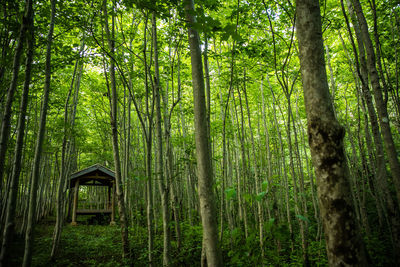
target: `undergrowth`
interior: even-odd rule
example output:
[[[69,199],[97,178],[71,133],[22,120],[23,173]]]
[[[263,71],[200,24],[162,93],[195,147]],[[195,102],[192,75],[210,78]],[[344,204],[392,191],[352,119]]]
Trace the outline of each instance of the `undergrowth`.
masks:
[[[66,225],[63,230],[60,246],[55,261],[49,261],[54,225],[46,223],[36,226],[32,266],[113,266],[148,266],[147,229],[143,226],[130,228],[129,234],[132,259],[124,261],[121,256],[121,232],[119,226],[97,225],[89,225],[81,224],[77,226]],[[266,222],[263,241],[264,247],[264,257],[259,245],[260,240],[257,232],[250,231],[246,234],[241,228],[229,229],[224,229],[221,245],[224,266],[303,266],[303,256],[300,237],[290,235],[288,228],[285,224],[279,225],[273,222]],[[171,258],[173,266],[200,266],[200,262],[202,246],[202,231],[201,226],[192,226],[186,223],[181,224],[182,239],[181,246],[178,245],[174,231],[171,238],[172,252]],[[327,266],[327,262],[324,244],[324,239],[320,240],[309,240],[307,253],[310,266]],[[380,245],[383,241],[376,236],[365,240],[375,266],[387,266],[391,262],[384,258],[386,247]],[[154,235],[154,248],[153,259],[156,266],[161,266],[163,245],[161,222]],[[19,266],[22,260],[23,250],[23,240],[22,236],[17,236],[10,254],[11,266]]]

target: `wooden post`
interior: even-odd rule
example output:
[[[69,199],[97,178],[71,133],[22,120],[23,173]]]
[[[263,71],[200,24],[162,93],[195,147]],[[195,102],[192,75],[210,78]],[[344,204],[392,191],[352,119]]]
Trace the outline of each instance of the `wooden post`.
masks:
[[[107,201],[106,209],[110,209],[111,207],[111,193],[112,185],[110,186],[108,186],[108,190]]]
[[[111,211],[111,220],[110,225],[114,225],[116,224],[115,221],[115,180],[112,184],[112,194]]]
[[[78,178],[75,184],[74,193],[73,207],[72,220],[71,225],[76,226],[77,224],[76,217],[77,219],[77,212],[79,189],[79,178]]]

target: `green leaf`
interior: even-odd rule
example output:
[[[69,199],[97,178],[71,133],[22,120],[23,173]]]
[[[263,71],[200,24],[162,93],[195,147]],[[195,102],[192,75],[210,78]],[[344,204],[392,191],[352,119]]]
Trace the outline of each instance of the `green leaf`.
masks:
[[[267,191],[268,185],[268,181],[263,181],[262,184],[262,189],[263,191]]]
[[[252,195],[247,193],[242,195],[244,196],[243,197],[246,202],[250,204],[252,203]]]
[[[304,221],[309,223],[310,222],[308,218],[302,215],[296,214],[296,217]]]
[[[240,42],[244,41],[243,40],[243,39],[238,33],[234,32],[230,35],[232,35],[233,40]]]
[[[266,233],[272,234],[272,233],[276,227],[275,226],[275,218],[270,218],[264,225],[264,229]]]
[[[260,192],[260,193],[256,195],[256,199],[257,201],[261,201],[266,194],[266,192]]]
[[[225,190],[225,193],[228,201],[232,199],[235,199],[237,195],[235,188],[229,188]]]
[[[240,238],[240,237],[242,233],[240,228],[234,228],[231,233],[233,239],[236,239]]]

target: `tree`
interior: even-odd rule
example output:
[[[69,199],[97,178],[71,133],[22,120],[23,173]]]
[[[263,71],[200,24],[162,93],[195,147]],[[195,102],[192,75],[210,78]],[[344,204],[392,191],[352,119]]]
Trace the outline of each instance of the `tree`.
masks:
[[[108,22],[107,0],[103,0],[103,8],[105,23],[105,28],[110,56],[110,65],[109,69],[110,75],[111,95],[110,106],[111,109],[110,120],[112,135],[112,142],[115,173],[115,186],[118,204],[118,209],[120,218],[121,226],[122,252],[123,258],[129,259],[130,255],[128,232],[128,225],[123,194],[121,174],[120,168],[121,164],[119,152],[118,134],[117,123],[118,118],[117,107],[117,101],[118,97],[117,92],[115,70],[115,39],[114,10],[112,14],[111,34]]]
[[[64,133],[61,151],[60,176],[57,193],[56,222],[53,234],[53,241],[51,253],[51,259],[54,260],[60,241],[65,218],[65,202],[67,179],[71,171],[72,152],[74,145],[73,138],[73,134],[72,134],[75,122],[76,112],[78,101],[79,90],[83,67],[84,65],[82,61],[84,45],[84,40],[83,38],[79,53],[79,57],[76,61],[69,90],[64,105]],[[72,92],[75,89],[71,114],[68,113],[70,108],[69,104]]]
[[[395,186],[397,194],[398,204],[400,208],[400,164],[397,153],[390,126],[390,121],[387,106],[387,101],[383,98],[381,85],[379,80],[385,77],[380,78],[376,66],[377,63],[373,46],[368,29],[368,25],[366,20],[359,0],[354,0],[353,3],[360,27],[361,33],[367,56],[367,67],[370,78],[379,119],[379,124],[381,128],[384,142],[393,177],[393,182]],[[376,50],[380,50],[379,46]]]
[[[163,154],[163,150],[161,122],[161,98],[160,94],[161,90],[160,85],[160,81],[158,55],[157,28],[157,21],[155,12],[153,12],[152,17],[152,27],[154,55],[154,67],[155,71],[154,78],[154,84],[156,112],[156,124],[157,146],[157,172],[159,181],[159,185],[161,194],[161,199],[163,222],[163,266],[170,266],[170,256],[171,250],[170,237],[169,214],[169,189],[166,182],[166,176],[164,173]]]
[[[29,26],[30,28],[31,18],[33,15],[33,0],[26,0],[25,7],[25,12],[21,24],[19,32],[18,40],[14,55],[13,62],[13,66],[11,83],[6,96],[5,107],[3,112],[3,116],[1,125],[0,140],[0,185],[2,185],[4,168],[5,166],[5,161],[11,124],[10,123],[12,108],[12,104],[15,92],[17,88],[18,82],[18,76],[20,68],[20,61],[23,50],[24,45],[26,38],[26,33]]]
[[[11,239],[14,231],[15,219],[16,202],[18,190],[19,180],[21,169],[22,150],[25,132],[25,125],[28,101],[30,82],[31,84],[31,75],[34,46],[34,24],[33,20],[34,16],[32,4],[32,1],[27,1],[27,13],[23,23],[27,29],[28,34],[27,39],[27,54],[26,63],[25,78],[19,113],[17,141],[15,148],[15,155],[13,171],[11,178],[11,188],[8,199],[6,213],[7,211],[4,232],[2,243],[0,258],[0,266],[6,265],[6,260]],[[0,180],[2,180],[2,169],[0,172]],[[20,42],[24,40],[20,37]]]
[[[296,15],[295,1],[184,1],[114,0],[92,1],[57,1],[51,52],[51,82],[41,160],[35,159],[36,142],[41,124],[41,105],[46,75],[46,61],[51,1],[33,2],[35,12],[34,55],[31,71],[32,78],[28,86],[28,46],[23,43],[18,76],[14,77],[13,59],[20,47],[18,38],[25,1],[4,0],[0,6],[0,123],[9,126],[4,157],[0,188],[0,238],[6,228],[7,248],[1,251],[11,265],[19,265],[23,258],[9,230],[13,225],[17,239],[35,225],[32,264],[50,256],[53,264],[60,265],[72,247],[68,245],[71,231],[90,243],[90,247],[78,242],[73,248],[81,250],[80,262],[107,263],[107,255],[114,256],[108,263],[159,266],[191,265],[278,266],[285,262],[307,265],[327,265],[326,246],[330,257],[344,265],[362,254],[357,248],[348,248],[348,241],[358,246],[360,237],[365,238],[372,265],[394,265],[399,245],[399,214],[395,174],[390,164],[371,81],[368,71],[367,50],[352,0],[340,10],[341,2],[327,1],[322,22],[324,46],[321,50],[321,31],[310,31],[315,13]],[[67,198],[68,178],[71,173],[97,163],[115,170],[126,213],[117,211],[118,227],[63,227],[71,201]],[[376,57],[376,67],[395,150],[400,144],[398,77],[399,7],[394,1],[361,1]],[[109,199],[103,187],[82,187],[79,209],[109,209]],[[301,86],[299,48],[295,32],[300,18],[299,39],[312,39],[313,44],[305,43],[313,55],[302,56],[304,68],[305,89]],[[52,237],[47,224],[57,215],[54,229],[52,255],[48,255]],[[17,82],[13,97],[7,97],[12,82]],[[88,223],[101,224],[108,222],[99,216]],[[28,195],[31,185],[36,196],[34,204]],[[300,8],[315,1],[298,0]],[[101,236],[90,235],[92,230],[101,229]],[[101,257],[85,252],[86,248],[100,253]],[[35,249],[42,244],[49,248],[48,252]],[[309,137],[316,169],[312,166]],[[353,259],[339,253],[354,253]],[[324,72],[323,51],[328,69]],[[307,115],[309,119],[309,136],[306,131]],[[307,18],[307,29],[301,26]],[[25,39],[32,33],[27,28]],[[33,174],[38,181],[31,184]],[[325,243],[324,226],[329,247]],[[112,243],[102,242],[112,237]]]
[[[207,127],[207,117],[205,101],[205,90],[203,74],[199,35],[192,25],[197,21],[194,12],[194,4],[193,0],[184,0],[186,19],[188,23],[188,37],[190,49],[192,73],[195,126],[195,131],[197,166],[199,180],[198,185],[201,215],[203,230],[203,236],[208,266],[222,266],[217,230],[216,211],[213,189],[213,175],[210,158],[211,155],[210,150]]]
[[[309,143],[313,162],[316,171],[319,202],[325,233],[326,246],[329,264],[333,266],[347,265],[358,266],[368,266],[365,249],[355,219],[354,207],[349,196],[350,189],[348,180],[349,174],[343,145],[344,129],[336,120],[332,106],[327,79],[325,65],[320,12],[319,1],[311,0],[296,0],[297,34],[299,45],[301,71],[308,126]]]
[[[36,143],[31,182],[29,198],[29,207],[27,219],[27,226],[25,234],[25,246],[23,264],[24,267],[30,266],[32,258],[32,247],[34,231],[36,206],[37,202],[38,181],[40,175],[39,170],[41,161],[42,151],[44,140],[44,136],[46,128],[46,123],[48,107],[49,95],[51,87],[50,88],[51,76],[51,50],[53,39],[53,34],[55,22],[56,6],[56,0],[51,0],[51,16],[47,38],[45,73],[45,80],[42,103],[40,114],[40,121]]]

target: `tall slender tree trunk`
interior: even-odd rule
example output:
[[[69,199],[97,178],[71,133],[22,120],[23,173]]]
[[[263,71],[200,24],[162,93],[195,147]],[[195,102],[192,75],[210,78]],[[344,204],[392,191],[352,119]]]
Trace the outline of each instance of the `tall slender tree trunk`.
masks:
[[[373,196],[376,202],[379,220],[379,224],[381,225],[382,217],[382,202],[385,197],[392,199],[391,198],[390,194],[382,194],[384,184],[387,180],[386,169],[386,163],[384,155],[384,149],[378,122],[368,83],[368,74],[366,66],[365,51],[364,45],[361,38],[361,33],[355,17],[353,7],[351,1],[347,0],[347,4],[352,21],[358,45],[359,54],[357,54],[357,49],[352,35],[349,21],[344,7],[343,0],[341,0],[342,9],[354,54],[355,62],[354,65],[351,59],[349,53],[345,50],[348,58],[350,67],[355,70],[352,70],[355,81],[360,81],[361,85],[362,103],[361,107],[364,113],[364,127],[365,137],[368,144],[373,144],[372,141],[369,130],[368,122],[370,122],[376,153],[373,149],[373,146],[367,145],[370,169],[374,171],[374,181],[375,195]],[[345,46],[344,41],[340,33],[339,35],[344,48]],[[367,109],[364,108],[366,104]],[[366,113],[367,110],[368,116]]]
[[[239,158],[238,153],[235,148],[233,151],[233,155],[235,166],[235,170],[236,188],[237,190],[238,208],[239,219],[243,225],[246,239],[248,236],[248,219],[244,196],[245,193],[243,189],[244,189],[239,163]],[[239,139],[235,130],[233,134],[234,140],[234,147],[239,147],[238,140]],[[237,118],[237,113],[233,111],[231,111],[232,117],[231,115],[232,125],[236,124],[235,123],[235,121],[234,114]],[[233,110],[232,104],[231,106],[231,110]],[[232,94],[233,96],[233,91]]]
[[[11,176],[10,187],[6,211],[6,217],[4,233],[2,243],[0,258],[0,266],[5,266],[7,258],[10,242],[14,231],[15,223],[15,214],[18,190],[19,180],[22,162],[22,154],[24,142],[25,126],[29,92],[29,88],[31,80],[31,75],[34,47],[34,32],[33,11],[31,10],[27,17],[26,25],[28,34],[27,39],[27,53],[24,84],[20,106],[20,111],[17,128],[18,128],[15,150],[14,155],[13,172]],[[32,5],[32,1],[30,1],[29,5]],[[0,175],[0,180],[2,180],[1,173]]]
[[[38,182],[40,174],[41,157],[45,131],[49,96],[51,76],[51,48],[53,40],[53,34],[55,22],[56,4],[56,0],[51,0],[51,17],[47,39],[45,71],[45,82],[42,103],[37,141],[36,142],[32,176],[31,181],[29,200],[29,205],[27,227],[25,234],[25,247],[23,261],[23,266],[26,267],[31,265],[32,255],[32,249],[36,209]]]
[[[383,98],[381,85],[380,84],[380,80],[376,66],[375,54],[372,42],[368,30],[368,26],[359,0],[354,0],[353,3],[357,18],[360,26],[362,39],[364,43],[367,56],[367,67],[373,90],[374,99],[375,101],[380,125],[385,146],[393,178],[393,182],[395,186],[396,190],[399,208],[400,206],[400,165],[395,145],[391,131],[389,117],[387,107],[387,99]]]
[[[393,252],[396,262],[400,264],[400,220],[399,209],[395,205],[393,200],[390,194],[387,179],[383,146],[384,145],[387,153],[394,183],[396,190],[399,207],[400,205],[400,167],[394,142],[392,137],[387,110],[387,99],[383,99],[382,93],[379,81],[379,76],[376,67],[376,61],[372,43],[368,31],[368,26],[363,13],[361,5],[359,1],[354,0],[353,5],[348,0],[348,7],[351,15],[355,11],[358,21],[358,26],[354,18],[353,22],[360,52],[361,73],[360,78],[363,84],[363,93],[366,100],[368,111],[370,116],[373,134],[376,148],[377,168],[375,176],[376,189],[378,196],[384,200],[387,213],[387,218],[390,222],[390,226],[392,234]],[[370,78],[379,120],[377,118],[370,93],[367,87],[368,73]],[[378,121],[380,126],[383,138],[383,145],[379,130]],[[378,46],[380,41],[376,40]],[[365,59],[365,53],[366,51],[367,59]],[[378,62],[380,57],[378,53]],[[387,83],[383,81],[384,86]],[[377,46],[377,51],[380,49]]]
[[[328,45],[325,45],[326,57],[328,67],[330,74],[330,80],[332,101],[333,109],[336,114],[334,103],[336,90],[336,88],[334,76],[333,69],[331,63],[331,59],[329,51],[329,49]]]
[[[268,172],[267,173],[267,179],[269,191],[273,190],[272,189],[271,179],[272,177],[272,164],[271,155],[270,142],[270,138],[266,120],[266,112],[265,103],[263,78],[262,77],[260,89],[261,89],[261,96],[262,104],[261,102],[262,108],[262,120],[265,133],[265,148],[266,146],[267,168]],[[272,193],[272,202],[275,203],[276,199],[275,200],[275,195],[276,194]]]
[[[154,67],[155,71],[154,80],[155,91],[156,111],[156,122],[157,144],[157,173],[159,182],[159,186],[161,194],[162,215],[163,219],[163,266],[170,266],[171,262],[170,256],[171,252],[170,233],[169,218],[170,220],[169,207],[169,189],[165,181],[163,155],[162,133],[161,122],[161,101],[160,90],[161,92],[159,77],[158,52],[157,34],[156,15],[154,11],[152,15],[152,20],[154,59]]]
[[[110,51],[110,67],[109,67],[111,91],[111,99],[110,103],[111,107],[111,115],[110,117],[111,121],[112,141],[114,162],[115,174],[115,188],[117,197],[118,205],[118,210],[120,219],[121,227],[122,251],[122,257],[129,260],[130,254],[128,234],[128,224],[127,220],[122,186],[121,167],[118,139],[117,118],[118,113],[117,112],[118,98],[116,85],[115,68],[115,39],[114,12],[112,13],[112,17],[111,34],[108,23],[107,0],[104,0],[103,5],[103,10],[105,17],[105,28],[107,37],[108,47]]]
[[[313,163],[316,170],[319,201],[323,221],[328,259],[330,266],[350,265],[355,266],[368,266],[365,249],[355,220],[353,203],[350,198],[349,174],[343,145],[344,129],[336,120],[332,106],[326,74],[319,2],[315,0],[296,0],[297,22],[297,35],[299,42],[300,62],[308,126],[309,141]]]
[[[317,223],[318,228],[317,233],[317,240],[319,235],[321,226],[319,213],[318,210],[317,198],[315,195],[315,188],[314,183],[313,172],[314,171],[310,170],[309,161],[306,149],[306,145],[305,143],[306,139],[304,136],[304,128],[300,120],[299,121],[300,131],[302,143],[301,142],[301,146],[303,149],[303,154],[305,158],[307,172],[309,176],[310,184],[311,197],[313,206],[314,214],[314,218]],[[299,118],[299,113],[298,104],[296,101],[296,113]]]
[[[289,230],[292,237],[293,235],[293,229],[291,219],[291,214],[289,205],[290,205],[289,195],[288,180],[287,170],[285,156],[284,148],[283,143],[282,136],[278,121],[276,114],[276,100],[274,94],[274,93],[270,84],[268,76],[267,75],[267,79],[273,98],[273,103],[274,121],[278,137],[280,153],[281,153],[281,158],[283,170],[283,176],[284,180],[283,182],[285,186],[285,204],[287,221],[289,228]],[[292,243],[292,250],[293,248],[293,241]]]
[[[51,259],[54,259],[57,251],[61,236],[62,229],[64,222],[66,187],[66,182],[69,174],[71,161],[71,154],[73,146],[72,141],[73,138],[72,133],[75,118],[78,94],[79,94],[80,80],[83,68],[83,62],[80,63],[84,47],[84,40],[82,40],[79,54],[80,58],[76,62],[69,91],[64,106],[64,133],[61,151],[61,162],[59,182],[57,191],[56,222],[53,235],[53,240],[51,254]],[[74,86],[75,88],[75,93],[73,99],[74,101],[71,115],[67,112],[70,110],[69,103]],[[77,71],[79,65],[80,65],[80,69]]]
[[[193,27],[193,23],[197,21],[193,14],[194,10],[194,4],[193,0],[185,0],[184,3],[185,4],[186,18],[188,22],[188,35],[191,57],[193,88],[195,127],[195,135],[198,175],[199,179],[198,184],[199,195],[201,215],[203,229],[204,243],[206,247],[207,264],[210,266],[222,266],[222,261],[218,241],[216,208],[215,204],[213,188],[213,174],[210,159],[211,154],[207,130],[207,120],[205,100],[204,83],[200,45],[199,34]]]
[[[150,115],[149,106],[149,99],[148,72],[147,60],[146,51],[146,38],[144,44],[144,58],[145,72],[146,102],[146,113],[148,122],[147,128],[147,132],[145,132],[146,152],[146,173],[147,179],[146,183],[147,203],[147,219],[148,241],[148,255],[149,267],[153,266],[153,262],[154,230],[153,231],[154,225],[153,204],[152,173],[152,145],[153,123],[153,111]],[[144,35],[146,36],[146,32],[147,24],[145,27]],[[146,19],[146,25],[147,23],[147,17]]]
[[[379,128],[378,119],[375,110],[369,86],[367,64],[365,56],[365,47],[362,39],[362,35],[358,24],[354,15],[353,7],[350,0],[347,0],[347,6],[348,6],[357,40],[359,53],[358,58],[357,57],[357,51],[352,37],[350,34],[350,39],[353,46],[353,51],[355,55],[357,73],[361,82],[362,96],[366,104],[369,117],[376,150],[375,156],[376,158],[376,164],[372,163],[376,166],[375,171],[375,179],[378,186],[376,189],[379,197],[381,189],[379,185],[387,180],[386,169],[386,164],[383,144]],[[343,15],[344,13],[349,34],[351,33],[350,27],[342,2]],[[367,138],[367,132],[366,135]]]
[[[298,213],[297,215],[301,215],[307,217],[308,215],[306,201],[304,198],[305,197],[304,186],[304,179],[301,161],[300,159],[298,146],[297,131],[295,123],[291,106],[290,95],[288,97],[288,124],[292,121],[292,130],[290,130],[290,125],[288,125],[288,138],[289,146],[290,163],[292,171],[292,176],[294,192],[295,207],[295,211],[303,213],[302,214]],[[305,266],[309,266],[308,247],[307,237],[308,233],[308,224],[307,220],[301,219],[299,217],[300,233],[302,242],[303,262]],[[293,130],[294,136],[294,153],[298,160],[298,175],[295,174],[292,149],[291,131]],[[300,176],[299,187],[297,185],[297,176]],[[299,208],[300,205],[302,209]]]
[[[33,0],[26,0],[25,7],[25,13],[22,19],[16,48],[13,60],[12,77],[10,86],[8,89],[6,97],[1,126],[0,139],[0,187],[3,187],[2,183],[3,179],[3,174],[5,166],[5,162],[9,136],[11,127],[10,123],[12,111],[12,104],[15,92],[17,88],[18,82],[18,78],[20,67],[20,61],[23,50],[24,44],[26,39],[26,35],[27,29],[31,26],[33,14]]]
[[[259,172],[257,164],[257,158],[254,138],[251,121],[251,114],[248,102],[247,92],[246,85],[246,73],[244,73],[244,83],[243,88],[247,113],[248,123],[251,141],[251,146],[252,150],[251,150],[253,165],[254,163],[254,171],[255,175],[254,180],[255,178],[256,194],[262,193],[261,192],[261,188],[259,178]],[[262,203],[262,199],[257,200],[257,216],[259,231],[259,242],[261,253],[262,258],[264,258],[264,234],[263,236],[264,230],[264,220]]]
[[[169,92],[169,84],[167,81],[166,85],[165,90],[162,95],[164,112],[163,114],[164,122],[164,132],[166,148],[165,156],[166,156],[165,180],[166,188],[170,190],[170,197],[174,220],[175,220],[175,229],[178,251],[181,247],[182,239],[180,221],[180,215],[178,195],[179,191],[176,185],[178,181],[172,179],[174,172],[174,167],[175,165],[173,155],[173,147],[171,143],[171,124],[170,122],[173,110],[180,100],[181,96],[181,87],[178,83],[178,93],[177,91],[178,99],[172,105],[172,106],[169,112],[169,102],[168,98]],[[171,75],[172,99],[174,102],[174,84],[173,79],[174,75],[172,61],[171,66]],[[169,58],[171,58],[171,45],[169,48]],[[176,49],[176,53],[179,54],[178,47]]]
[[[240,141],[240,148],[241,158],[240,156],[242,168],[240,168],[239,155],[236,155],[236,166],[238,174],[237,178],[237,182],[238,194],[240,210],[242,214],[243,223],[244,225],[245,237],[247,240],[249,232],[248,230],[249,228],[249,224],[246,201],[244,197],[247,191],[246,188],[246,179],[248,175],[244,137],[245,136],[244,125],[244,120],[243,111],[241,105],[241,122],[239,125],[239,118],[235,102],[235,94],[231,91],[233,102],[231,106],[232,112],[231,110],[232,116],[232,125],[236,124],[239,129],[240,126],[240,131],[234,133],[235,141]]]

